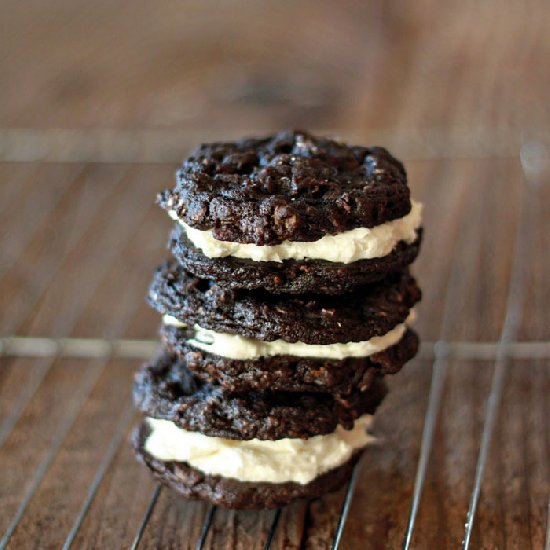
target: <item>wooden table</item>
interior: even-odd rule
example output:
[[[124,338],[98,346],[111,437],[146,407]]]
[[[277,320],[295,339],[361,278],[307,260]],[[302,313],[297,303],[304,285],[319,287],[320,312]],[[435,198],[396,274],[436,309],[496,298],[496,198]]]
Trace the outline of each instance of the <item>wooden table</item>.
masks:
[[[128,548],[138,536],[140,548],[194,548],[207,519],[211,519],[204,548],[262,548],[271,533],[273,548],[330,548],[341,512],[346,489],[309,504],[298,503],[277,513],[230,512],[178,499],[167,490],[158,490],[145,469],[134,461],[127,439],[137,420],[130,401],[132,373],[141,361],[155,353],[158,318],[143,301],[152,270],[163,257],[170,223],[154,203],[155,192],[171,184],[178,161],[194,143],[288,126],[314,128],[353,141],[385,144],[406,161],[414,195],[425,203],[426,240],[415,271],[425,292],[416,326],[424,341],[420,356],[390,381],[391,391],[376,417],[377,444],[364,453],[340,548],[400,548],[407,530],[415,489],[419,505],[411,540],[411,548],[458,548],[463,538],[478,464],[484,465],[470,548],[544,548],[550,490],[550,258],[548,252],[550,185],[548,170],[549,8],[544,4],[406,2],[325,2],[133,3],[125,8],[108,3],[83,4],[59,0],[51,4],[3,2],[0,35],[2,85],[0,91],[0,298],[0,535],[7,548],[58,548],[71,541],[74,548]],[[425,479],[415,484],[420,459],[426,459]]]

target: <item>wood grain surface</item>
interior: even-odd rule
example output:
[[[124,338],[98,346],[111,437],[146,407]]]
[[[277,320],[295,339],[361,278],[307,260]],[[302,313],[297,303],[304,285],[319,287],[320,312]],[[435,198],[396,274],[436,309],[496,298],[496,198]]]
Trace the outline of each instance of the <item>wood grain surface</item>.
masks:
[[[495,366],[495,350],[505,320],[519,216],[529,189],[519,159],[520,144],[532,141],[548,159],[550,74],[550,7],[545,2],[306,2],[95,2],[6,2],[0,10],[0,336],[155,340],[159,319],[143,300],[153,268],[164,256],[170,223],[154,202],[155,193],[172,183],[178,160],[197,142],[290,126],[324,130],[345,139],[387,145],[406,161],[413,193],[425,204],[426,239],[414,270],[425,293],[416,325],[425,344],[421,355],[390,381],[391,391],[377,415],[375,430],[379,442],[366,451],[340,546],[345,549],[401,548],[408,522],[433,369],[433,344],[444,339],[458,352],[448,358],[427,472],[412,538],[412,549],[461,547]],[[210,509],[206,503],[181,501],[167,490],[158,491],[147,471],[134,460],[127,438],[138,419],[131,406],[131,378],[140,361],[111,354],[76,358],[55,353],[39,357],[0,353],[0,536],[6,548],[129,548],[143,526],[139,548],[194,548]],[[544,549],[550,491],[550,366],[549,273],[550,177],[543,170],[529,218],[534,227],[527,263],[526,295],[516,339],[523,343],[523,355],[508,362],[473,529],[471,549]],[[330,549],[344,498],[343,490],[308,504],[300,502],[282,510],[271,548]],[[263,548],[276,514],[216,510],[203,547],[219,550]],[[483,341],[492,345],[490,354],[461,356],[459,350]]]

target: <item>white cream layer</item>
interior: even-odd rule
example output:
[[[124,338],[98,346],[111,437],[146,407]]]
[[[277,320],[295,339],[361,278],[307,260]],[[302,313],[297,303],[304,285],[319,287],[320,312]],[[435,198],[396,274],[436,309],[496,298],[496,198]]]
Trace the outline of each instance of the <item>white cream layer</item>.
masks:
[[[211,437],[195,432],[183,430],[170,421],[150,418],[146,419],[152,431],[145,443],[145,450],[159,460],[184,462],[206,474],[215,475],[247,482],[266,482],[275,483],[296,482],[302,484],[308,483],[320,475],[347,462],[355,450],[362,448],[376,438],[366,432],[372,421],[372,416],[365,415],[356,420],[353,430],[348,431],[339,426],[333,433],[305,439],[284,439],[272,441],[255,439],[247,441],[231,440],[218,437]]]
[[[185,230],[189,240],[209,258],[231,257],[261,261],[281,262],[287,259],[303,260],[307,258],[347,264],[352,262],[386,256],[393,250],[400,240],[411,244],[417,237],[416,229],[420,228],[422,204],[411,200],[411,211],[404,217],[370,228],[358,228],[333,235],[327,235],[316,241],[310,242],[286,241],[278,245],[262,246],[217,240],[213,236],[211,230],[199,230],[191,227],[179,219],[175,211],[169,211],[170,217],[180,223]]]
[[[254,339],[235,334],[224,333],[218,332],[195,325],[194,330],[194,338],[189,339],[188,343],[194,347],[221,357],[239,360],[249,360],[264,357],[286,355],[340,360],[349,357],[366,357],[384,350],[396,344],[403,336],[406,330],[406,323],[412,321],[413,313],[412,311],[405,323],[399,324],[382,336],[377,336],[365,341],[319,345],[306,344],[300,341],[293,343],[280,339],[271,342]],[[162,322],[166,325],[181,327],[187,326],[173,316],[165,315]]]

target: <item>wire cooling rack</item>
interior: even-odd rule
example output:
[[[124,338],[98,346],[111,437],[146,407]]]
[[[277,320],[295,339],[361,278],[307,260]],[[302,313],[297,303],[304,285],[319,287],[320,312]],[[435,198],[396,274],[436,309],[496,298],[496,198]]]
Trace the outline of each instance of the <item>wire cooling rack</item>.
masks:
[[[492,361],[494,368],[486,401],[474,477],[470,489],[469,505],[464,513],[463,549],[471,548],[481,490],[495,428],[501,409],[500,405],[510,361],[522,359],[550,359],[550,341],[518,341],[519,329],[525,309],[527,278],[533,262],[533,246],[539,221],[536,214],[548,173],[548,158],[542,145],[536,142],[524,145],[520,156],[524,180],[504,317],[498,342],[453,341],[451,327],[462,296],[458,290],[462,274],[458,268],[452,271],[447,283],[438,341],[422,343],[420,356],[423,360],[431,362],[431,378],[415,478],[410,500],[408,520],[402,534],[402,549],[411,548],[430,465],[435,432],[437,428],[449,363],[453,359]],[[41,361],[40,367],[29,379],[0,425],[0,449],[12,435],[55,362],[63,357],[82,358],[92,361],[94,366],[76,389],[75,403],[82,404],[88,399],[102,372],[113,359],[143,359],[154,355],[158,347],[157,342],[147,339],[116,338],[120,328],[131,319],[134,311],[130,307],[125,317],[108,330],[113,337],[91,338],[65,337],[74,321],[70,316],[55,331],[59,337],[8,336],[0,339],[0,351],[3,358],[26,357]],[[9,547],[34,498],[75,424],[79,409],[77,404],[53,429],[49,447],[36,467],[27,477],[28,481],[22,496],[8,521],[0,543],[0,549]],[[116,421],[116,427],[102,458],[96,466],[94,476],[65,536],[63,548],[73,548],[81,529],[132,423],[136,419],[130,403]],[[327,546],[337,550],[341,545],[359,477],[362,461],[355,468],[345,491],[331,540],[326,542]],[[140,547],[163,488],[155,484],[149,497],[141,518],[135,527],[131,549]],[[209,506],[204,516],[197,540],[186,544],[200,549],[205,546],[217,513],[216,506]],[[282,511],[276,509],[266,530],[262,548],[271,549],[281,524]],[[546,527],[545,549],[550,550],[550,499]],[[2,265],[0,277],[9,271],[10,265]],[[459,237],[464,240],[473,238],[467,230]],[[88,297],[93,294],[93,287],[84,290]]]

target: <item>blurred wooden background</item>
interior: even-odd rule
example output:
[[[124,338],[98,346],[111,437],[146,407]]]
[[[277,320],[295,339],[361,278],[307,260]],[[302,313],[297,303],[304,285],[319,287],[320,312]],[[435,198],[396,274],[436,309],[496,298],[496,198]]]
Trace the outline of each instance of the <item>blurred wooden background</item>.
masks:
[[[303,127],[361,143],[386,145],[407,161],[413,193],[425,203],[426,241],[416,270],[425,294],[417,326],[425,342],[421,356],[390,382],[392,389],[378,416],[376,429],[382,444],[367,451],[341,548],[400,548],[407,524],[433,365],[433,343],[444,337],[456,352],[449,361],[428,472],[412,542],[412,548],[459,548],[475,471],[498,338],[504,320],[518,215],[527,188],[518,157],[521,143],[534,142],[546,160],[550,134],[550,5],[546,2],[359,1],[93,2],[4,0],[0,5],[0,312],[0,466],[0,548],[58,548],[71,541],[74,548],[128,548],[142,525],[141,548],[193,548],[209,507],[182,501],[163,490],[155,501],[155,484],[135,461],[125,439],[135,419],[130,402],[131,373],[153,348],[158,319],[142,300],[153,267],[164,257],[169,223],[153,203],[156,191],[172,184],[174,169],[190,147],[201,141],[267,132],[284,127]],[[535,226],[524,313],[505,381],[503,399],[490,450],[471,547],[543,549],[550,488],[550,300],[548,238],[550,231],[548,173],[543,171],[532,216]],[[310,504],[300,503],[283,511],[273,548],[329,548],[344,494],[340,492]],[[206,542],[208,548],[263,548],[274,515],[217,511]],[[48,341],[20,350],[6,337],[15,336],[131,340],[125,353],[105,346],[103,340],[73,342],[73,352],[60,356]],[[440,333],[446,309],[448,334]]]
[[[7,160],[14,158],[149,160],[179,161],[185,148],[203,139],[263,132],[288,126],[332,131],[345,137],[372,138],[390,142],[411,155],[427,156],[441,148],[448,154],[512,153],[524,131],[547,133],[550,105],[549,37],[550,11],[546,2],[526,1],[444,2],[421,0],[415,2],[355,1],[203,2],[53,2],[4,0],[0,22],[0,112],[0,150]]]

